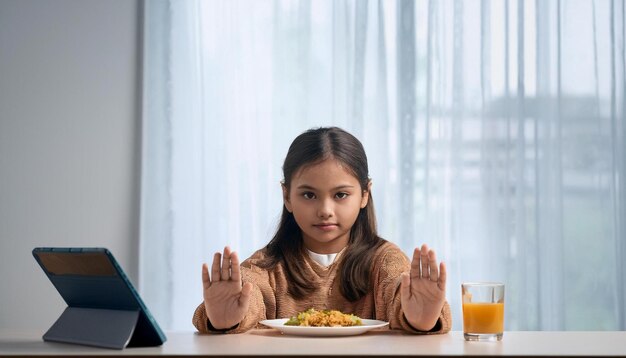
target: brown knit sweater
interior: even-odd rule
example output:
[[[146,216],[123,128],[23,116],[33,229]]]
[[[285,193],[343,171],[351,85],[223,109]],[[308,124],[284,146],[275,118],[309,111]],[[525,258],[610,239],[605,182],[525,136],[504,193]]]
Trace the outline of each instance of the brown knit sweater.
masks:
[[[362,318],[389,321],[391,329],[399,329],[418,334],[435,334],[448,332],[451,327],[451,314],[447,301],[443,306],[439,320],[434,329],[428,332],[418,331],[411,327],[403,315],[400,297],[400,274],[410,270],[410,260],[394,243],[386,242],[376,252],[373,260],[372,275],[372,290],[356,302],[349,302],[340,292],[340,286],[337,268],[341,261],[343,252],[339,253],[332,264],[325,268],[304,254],[302,263],[307,271],[318,280],[319,287],[314,293],[303,299],[296,299],[289,294],[287,277],[283,265],[279,264],[272,270],[263,269],[257,266],[258,262],[266,256],[264,250],[259,250],[241,264],[243,281],[253,283],[253,289],[248,313],[236,328],[226,331],[226,333],[240,333],[256,327],[260,320],[268,319],[287,318],[309,308],[324,309],[337,309],[346,313],[352,313]],[[193,324],[201,333],[215,333],[209,328],[204,303],[201,303],[194,312]]]

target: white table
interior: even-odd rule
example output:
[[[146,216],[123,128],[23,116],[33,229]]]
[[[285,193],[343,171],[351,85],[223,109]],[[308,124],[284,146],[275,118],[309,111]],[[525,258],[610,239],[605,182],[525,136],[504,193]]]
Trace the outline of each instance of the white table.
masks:
[[[462,332],[451,332],[445,335],[417,336],[391,331],[369,332],[360,336],[323,338],[319,337],[302,337],[283,335],[274,330],[262,329],[234,335],[202,335],[190,332],[167,332],[168,341],[162,347],[142,348],[127,348],[123,350],[113,350],[68,344],[45,342],[40,339],[43,332],[0,332],[0,356],[13,355],[145,355],[149,356],[176,355],[220,356],[227,355],[252,356],[306,355],[312,356],[343,355],[373,356],[396,355],[437,356],[626,356],[626,331],[598,332],[505,332],[502,342],[465,342]]]

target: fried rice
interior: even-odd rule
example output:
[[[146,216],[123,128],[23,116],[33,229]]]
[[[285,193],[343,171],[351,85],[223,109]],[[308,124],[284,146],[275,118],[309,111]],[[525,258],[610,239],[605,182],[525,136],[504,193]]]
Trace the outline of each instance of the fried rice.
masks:
[[[331,327],[344,326],[359,326],[363,324],[360,318],[352,314],[346,314],[336,310],[317,310],[312,308],[291,317],[284,325],[297,326]]]

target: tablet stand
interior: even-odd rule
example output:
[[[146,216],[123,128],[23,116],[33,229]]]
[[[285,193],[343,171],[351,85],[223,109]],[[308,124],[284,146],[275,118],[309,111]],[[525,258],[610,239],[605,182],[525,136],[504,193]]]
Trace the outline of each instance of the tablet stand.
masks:
[[[44,341],[50,341],[80,344],[107,348],[122,349],[126,347],[131,340],[137,324],[139,316],[139,311],[118,310],[89,308],[67,307],[63,313],[47,332],[43,336]]]

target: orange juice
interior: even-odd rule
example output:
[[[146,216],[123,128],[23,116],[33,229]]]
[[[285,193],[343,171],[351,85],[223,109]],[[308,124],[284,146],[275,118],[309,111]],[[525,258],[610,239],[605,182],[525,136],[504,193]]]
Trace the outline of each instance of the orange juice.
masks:
[[[504,324],[504,303],[463,303],[463,329],[465,333],[487,334],[492,333],[502,333]]]

